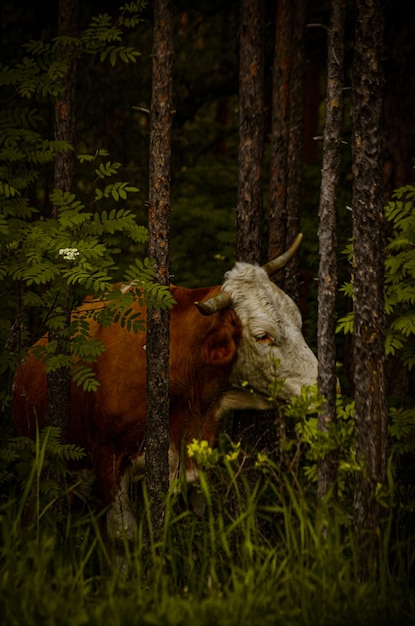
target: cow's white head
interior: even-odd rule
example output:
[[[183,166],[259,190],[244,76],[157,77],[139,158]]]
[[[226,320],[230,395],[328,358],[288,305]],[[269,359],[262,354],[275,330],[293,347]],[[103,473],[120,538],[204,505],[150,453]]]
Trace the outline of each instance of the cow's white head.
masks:
[[[293,256],[301,240],[301,235],[284,255],[262,267],[237,262],[235,267],[227,273],[219,295],[204,303],[198,305],[203,314],[211,314],[222,308],[231,307],[235,310],[242,324],[242,335],[238,350],[238,355],[231,374],[231,385],[237,387],[242,387],[247,384],[262,395],[269,396],[276,378],[286,380],[277,395],[286,400],[299,394],[303,385],[314,385],[317,381],[317,359],[305,341],[301,328],[302,324],[300,312],[294,301],[270,280],[270,276]]]

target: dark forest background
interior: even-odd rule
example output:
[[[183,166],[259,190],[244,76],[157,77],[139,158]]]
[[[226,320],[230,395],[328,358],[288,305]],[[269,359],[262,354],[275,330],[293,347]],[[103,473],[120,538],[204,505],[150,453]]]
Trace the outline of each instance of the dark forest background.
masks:
[[[237,178],[238,95],[238,54],[239,2],[179,2],[174,3],[175,32],[174,105],[172,180],[172,267],[178,284],[218,283],[233,261]],[[135,63],[125,65],[120,60],[113,68],[109,61],[102,64],[94,57],[80,63],[77,99],[77,153],[105,147],[113,159],[122,162],[128,176],[140,189],[135,208],[145,224],[148,175],[147,171],[151,80],[152,8],[150,2],[143,14],[142,24],[127,37],[125,44],[134,46],[141,54]],[[386,144],[385,164],[386,200],[394,189],[412,181],[415,132],[412,121],[414,93],[414,6],[409,0],[385,3],[385,110]],[[306,93],[304,143],[305,182],[302,195],[303,207],[301,224],[306,234],[304,251],[308,261],[302,265],[314,269],[316,261],[316,225],[321,162],[321,139],[324,117],[326,54],[326,31],[329,10],[326,2],[310,2],[307,16],[306,47]],[[36,7],[30,2],[6,3],[1,6],[1,62],[8,65],[24,55],[22,44],[34,39],[47,41],[57,34],[57,3],[45,2]],[[266,105],[265,141],[270,133],[271,70],[275,31],[275,2],[266,2],[265,31],[265,76]],[[349,106],[346,93],[343,167],[339,202],[339,218],[347,224],[347,206],[351,195]],[[90,2],[81,6],[80,31],[88,25],[92,16],[106,12],[115,14],[116,3],[108,1],[98,3]],[[348,11],[346,28],[346,70],[345,89],[350,88],[350,64],[353,51],[352,41],[353,13]],[[350,229],[339,227],[341,249]]]
[[[190,287],[219,284],[235,261],[238,193],[240,0],[180,0],[173,2],[174,57],[170,248],[170,272],[174,283]],[[411,0],[385,0],[383,64],[384,151],[383,168],[384,205],[390,205],[384,235],[395,240],[387,255],[387,303],[389,351],[385,364],[393,470],[387,469],[388,495],[376,493],[379,502],[395,514],[386,534],[393,544],[392,572],[413,576],[414,439],[415,355],[412,342],[415,335],[413,248],[415,128],[415,3]],[[125,63],[118,57],[83,54],[77,68],[75,153],[82,156],[108,151],[103,160],[120,163],[119,176],[139,191],[129,194],[125,206],[134,213],[140,226],[148,225],[150,110],[152,88],[153,2],[149,2],[140,13],[140,23],[124,30],[122,44],[140,51],[134,62]],[[299,226],[304,237],[299,254],[297,283],[306,339],[317,353],[319,246],[319,210],[326,103],[327,65],[327,33],[330,11],[329,0],[310,0],[307,5],[303,68],[305,75],[303,135],[300,159],[301,167]],[[352,65],[355,48],[356,2],[348,1],[346,5],[342,148],[336,206],[338,282],[336,317],[341,328],[336,337],[338,375],[344,397],[338,407],[339,497],[343,509],[340,527],[348,527],[353,495],[348,480],[358,472],[353,462],[351,414],[354,389],[353,358],[353,256],[351,252],[353,185]],[[17,349],[22,350],[44,330],[45,313],[42,309],[48,293],[40,279],[35,289],[23,272],[27,300],[22,323],[19,282],[0,272],[3,290],[0,332],[5,339],[1,367],[2,436],[4,441],[13,433],[9,413],[10,391]],[[31,55],[23,45],[32,40],[50,42],[57,34],[58,2],[3,1],[0,8],[0,68],[15,66]],[[270,221],[270,187],[272,111],[272,71],[276,32],[276,1],[265,1],[264,58],[265,97],[263,191],[264,209],[261,263],[268,260]],[[304,495],[314,497],[309,485],[317,483],[316,467],[325,444],[307,433],[307,418],[292,428],[298,451],[305,452],[301,462],[297,460],[292,484]],[[44,216],[47,221],[57,198],[51,196],[54,178],[53,159],[36,162],[36,177],[25,188],[25,196],[38,213],[30,215],[28,222]],[[121,280],[132,263],[147,256],[147,244],[142,236],[124,237],[122,230],[108,236],[109,243],[121,249],[112,281]],[[80,33],[100,14],[118,15],[119,5],[113,1],[80,3],[79,29]],[[84,200],[92,195],[95,164],[81,159],[76,163],[75,194]],[[54,114],[50,94],[36,96],[36,108],[41,112],[43,137],[54,140]],[[1,108],[27,111],[33,103],[5,82]],[[18,248],[11,229],[4,238],[7,263]],[[275,470],[273,487],[285,494],[286,480]],[[301,517],[297,527],[301,535],[313,534]],[[12,475],[5,473],[1,474],[6,494]],[[85,280],[73,303],[85,296]],[[10,460],[6,454],[1,459],[10,473]],[[4,172],[15,165],[3,162]],[[31,293],[40,292],[43,302]],[[198,527],[195,543],[202,533]]]
[[[239,2],[179,2],[174,3],[175,36],[174,109],[172,160],[171,272],[176,283],[191,286],[219,283],[235,257],[235,213],[238,177],[238,54]],[[126,178],[141,190],[130,204],[144,225],[147,220],[149,115],[151,85],[152,3],[144,10],[142,24],[126,37],[125,44],[134,46],[141,54],[136,63],[124,64],[119,60],[113,68],[109,61],[101,63],[94,57],[83,59],[78,71],[76,152],[81,153],[103,148],[108,150],[111,159],[122,163]],[[414,53],[414,5],[408,0],[385,2],[385,204],[394,189],[413,181],[413,156],[415,152],[415,131],[413,121],[415,90]],[[306,36],[306,100],[305,104],[301,228],[305,234],[300,263],[303,273],[303,311],[315,324],[315,278],[317,271],[317,223],[325,101],[326,33],[329,9],[326,2],[309,2]],[[30,2],[5,2],[0,9],[0,54],[2,63],[11,64],[24,54],[22,44],[32,39],[50,40],[57,33],[57,3],[45,2],[35,6]],[[351,201],[350,132],[350,91],[345,91],[344,146],[338,196],[338,249],[343,250],[351,232],[349,207]],[[265,27],[265,132],[264,200],[267,211],[269,138],[271,119],[271,72],[275,31],[275,2],[266,2]],[[88,25],[92,16],[105,12],[112,13],[117,8],[112,1],[81,3],[80,30]],[[347,11],[345,89],[350,88],[350,65],[352,57],[353,11]],[[339,256],[341,280],[348,270],[346,258]],[[264,242],[263,261],[268,252]],[[78,177],[78,186],[82,187],[82,177]],[[264,230],[266,242],[267,223],[265,219]]]

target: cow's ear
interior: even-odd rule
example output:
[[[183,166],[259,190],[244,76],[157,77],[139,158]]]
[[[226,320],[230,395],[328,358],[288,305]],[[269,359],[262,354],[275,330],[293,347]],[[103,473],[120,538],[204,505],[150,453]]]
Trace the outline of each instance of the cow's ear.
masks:
[[[238,331],[234,325],[229,323],[215,325],[209,332],[205,339],[202,349],[202,357],[206,363],[217,365],[228,365],[235,359],[237,350],[237,344],[239,336]]]

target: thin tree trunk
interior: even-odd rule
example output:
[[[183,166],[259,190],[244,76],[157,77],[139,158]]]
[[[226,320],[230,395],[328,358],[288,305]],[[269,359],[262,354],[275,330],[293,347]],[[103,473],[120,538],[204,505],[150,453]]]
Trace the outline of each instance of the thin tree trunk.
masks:
[[[376,497],[377,487],[385,481],[387,450],[387,431],[384,374],[384,350],[385,328],[383,285],[384,218],[383,207],[383,147],[382,102],[383,82],[382,57],[383,20],[381,0],[357,0],[355,40],[352,76],[353,166],[353,226],[354,248],[354,309],[355,313],[354,334],[355,341],[354,360],[356,450],[357,461],[363,469],[357,472],[354,501],[354,521],[360,545],[361,575],[363,579],[375,571],[377,554],[376,531],[381,523],[381,509]]]
[[[236,260],[250,263],[260,263],[263,233],[263,187],[262,183],[264,138],[264,0],[242,0],[239,48],[239,161],[238,194],[236,216]],[[235,412],[232,436],[241,442],[242,449],[247,450],[256,449],[264,435],[262,424],[255,411],[246,410]],[[246,476],[252,488],[256,478],[256,472],[247,466]]]
[[[319,430],[325,431],[336,419],[336,345],[335,341],[337,273],[336,254],[336,192],[338,183],[341,154],[341,144],[343,101],[344,22],[345,18],[345,0],[331,0],[331,10],[327,46],[328,51],[327,74],[326,114],[323,145],[323,161],[319,213],[319,247],[320,251],[318,305],[318,381],[320,393],[324,395],[325,401],[318,419]],[[334,484],[337,470],[336,457],[335,453],[329,453],[318,465],[318,488],[319,498],[323,498]]]
[[[173,33],[171,0],[154,0],[154,28],[152,72],[153,80],[150,122],[149,195],[149,236],[148,253],[150,258],[155,261],[157,271],[156,280],[160,285],[169,285],[169,226],[170,204],[170,178],[172,107],[173,63]],[[168,310],[148,308],[146,349],[147,359],[147,402],[145,448],[146,460],[146,484],[150,505],[150,512],[153,531],[157,534],[162,526],[164,515],[164,498],[168,491],[169,479],[168,453],[169,445],[169,314]]]
[[[308,0],[293,0],[294,5],[292,62],[290,84],[290,119],[289,123],[290,131],[288,152],[287,205],[287,249],[300,231],[300,211],[302,200],[302,188],[304,153],[304,115],[306,70],[305,49],[305,35]],[[285,278],[284,289],[298,304],[299,298],[299,258],[296,254],[291,264],[285,271]]]
[[[283,253],[287,248],[287,195],[289,123],[289,100],[292,36],[292,0],[278,0],[276,18],[274,55],[272,75],[272,122],[270,142],[271,155],[270,162],[269,238],[268,253],[268,258],[272,259]],[[283,287],[283,276],[281,272],[280,286]]]
[[[272,70],[272,105],[270,147],[270,161],[268,258],[272,259],[285,252],[299,233],[299,216],[301,196],[299,190],[301,184],[303,155],[304,91],[305,81],[304,36],[307,10],[307,0],[278,0],[276,9],[274,55]],[[297,299],[298,293],[298,258],[274,277],[275,282],[291,296]],[[281,413],[277,412],[273,419],[277,425],[277,436],[280,443],[285,439],[285,424]],[[282,445],[277,452],[279,464],[283,459]],[[289,199],[289,192],[294,195]]]
[[[55,140],[64,141],[74,144],[75,136],[75,106],[77,65],[75,47],[70,44],[62,44],[60,48],[60,54],[67,62],[67,66],[63,81],[63,91],[55,102]],[[48,382],[48,404],[46,418],[46,424],[61,427],[62,439],[66,441],[69,425],[70,411],[71,377],[69,367],[62,367],[47,374]],[[55,161],[54,187],[64,192],[72,192],[75,174],[75,156],[72,150],[57,153]],[[78,0],[60,0],[59,4],[58,25],[58,36],[65,36],[74,37],[77,33],[78,9]],[[64,331],[50,329],[49,334],[49,340],[57,342],[56,353],[69,354],[69,341]],[[63,295],[61,305],[64,312],[66,328],[70,325],[70,292]],[[59,219],[59,208],[54,206],[52,212],[54,218]]]
[[[264,6],[263,0],[242,0],[241,9],[239,91],[239,171],[237,208],[236,259],[248,262],[260,262],[263,228],[263,198],[262,185],[264,134]]]
[[[302,178],[303,174],[303,145],[305,85],[306,68],[304,42],[307,13],[307,0],[279,0],[277,5],[276,36],[273,69],[273,101],[271,143],[271,161],[268,257],[273,258],[288,248],[299,232]],[[298,258],[295,258],[277,279],[278,283],[294,300],[298,301]]]
[[[59,52],[60,56],[68,62],[63,80],[63,88],[62,92],[55,102],[55,139],[59,141],[66,141],[73,145],[75,138],[75,106],[77,65],[75,47],[70,44],[61,44]],[[65,443],[68,437],[71,408],[71,374],[69,366],[64,366],[47,373],[47,409],[45,419],[45,426],[59,427],[61,431],[61,440]],[[54,188],[66,192],[71,192],[73,188],[75,175],[75,156],[73,150],[67,150],[56,154],[54,174]],[[67,293],[60,294],[59,302],[64,316],[64,329],[49,329],[49,342],[56,342],[55,354],[70,355],[69,338],[66,331],[69,327],[71,315],[71,292],[68,287]],[[58,36],[75,37],[77,33],[78,19],[78,0],[60,0],[58,14]],[[64,490],[64,481],[62,469],[57,458],[48,477],[59,484],[62,495]],[[65,497],[61,497],[54,503],[54,509],[58,519],[65,513],[67,504]],[[52,210],[53,219],[59,219],[59,208],[55,205]]]

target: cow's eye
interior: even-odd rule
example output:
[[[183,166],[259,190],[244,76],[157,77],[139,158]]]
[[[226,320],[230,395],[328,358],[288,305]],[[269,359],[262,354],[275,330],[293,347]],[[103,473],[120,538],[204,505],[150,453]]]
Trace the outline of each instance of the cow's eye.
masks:
[[[270,344],[271,344],[273,343],[273,339],[266,333],[259,333],[255,335],[255,339],[257,343]]]

